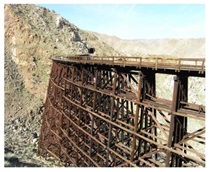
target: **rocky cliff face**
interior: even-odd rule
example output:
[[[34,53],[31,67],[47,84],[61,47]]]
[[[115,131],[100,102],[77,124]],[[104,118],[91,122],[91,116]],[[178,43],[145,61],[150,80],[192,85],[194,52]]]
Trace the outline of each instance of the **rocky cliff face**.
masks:
[[[15,88],[13,88],[12,83],[17,83],[15,87],[19,89],[21,95],[23,91],[26,97],[32,96],[41,100],[44,101],[47,89],[48,82],[51,66],[50,56],[58,54],[59,55],[72,55],[76,54],[87,53],[89,48],[94,46],[97,55],[120,55],[114,49],[102,41],[101,41],[95,36],[85,31],[81,30],[74,25],[70,23],[59,15],[45,8],[33,5],[15,4],[13,5],[5,5],[4,9],[5,11],[5,21],[4,25],[5,33],[5,81],[6,85],[5,88],[6,92],[5,97],[5,102],[11,102],[12,92]],[[10,113],[10,115],[16,112],[8,112],[6,107],[6,114]],[[14,66],[11,70],[9,66]],[[18,98],[13,101],[17,102]]]

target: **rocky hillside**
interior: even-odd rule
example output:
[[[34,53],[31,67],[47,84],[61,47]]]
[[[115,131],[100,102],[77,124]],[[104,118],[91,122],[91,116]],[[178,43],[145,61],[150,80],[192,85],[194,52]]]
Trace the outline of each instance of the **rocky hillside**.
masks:
[[[44,100],[46,93],[51,64],[50,56],[58,54],[66,54],[71,55],[76,54],[87,53],[89,47],[95,47],[97,55],[120,55],[114,49],[102,41],[101,41],[95,36],[78,28],[57,14],[45,8],[33,5],[5,5],[5,22],[4,26],[5,30],[5,84],[6,82],[5,91],[5,102],[11,102],[11,90],[15,91],[15,93],[25,91],[39,99]],[[12,83],[16,83],[17,85],[13,87]],[[6,111],[6,114],[12,114]],[[8,66],[13,66],[12,69]],[[20,90],[14,90],[16,89],[22,89]],[[14,101],[17,102],[16,98]]]

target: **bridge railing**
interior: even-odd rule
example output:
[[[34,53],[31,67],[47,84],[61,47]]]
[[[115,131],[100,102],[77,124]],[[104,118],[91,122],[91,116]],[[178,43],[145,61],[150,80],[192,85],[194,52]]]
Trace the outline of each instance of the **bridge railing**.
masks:
[[[201,72],[199,73],[204,73],[205,71],[205,58],[175,58],[154,56],[150,57],[135,57],[115,56],[90,56],[86,55],[82,56],[77,55],[79,56],[72,56],[63,58],[63,60],[67,61],[71,61],[79,63],[101,64],[113,65],[130,66],[146,67],[150,67],[155,69],[156,70],[160,68],[168,68],[173,69],[177,71],[184,70],[193,70]],[[61,57],[53,57],[52,59],[62,60]]]

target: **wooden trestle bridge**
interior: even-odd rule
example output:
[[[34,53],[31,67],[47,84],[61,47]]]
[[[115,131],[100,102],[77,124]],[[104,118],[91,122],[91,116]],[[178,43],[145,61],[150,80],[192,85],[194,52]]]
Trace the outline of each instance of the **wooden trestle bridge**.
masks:
[[[205,59],[193,59],[152,57],[148,58],[138,57],[101,57],[86,55],[80,56],[64,57],[62,56],[52,57],[53,63],[49,83],[39,143],[38,154],[45,157],[52,156],[63,162],[65,166],[98,166],[102,167],[106,166],[115,167],[189,167],[205,166],[205,154],[200,150],[205,148],[205,107],[200,105],[192,104],[188,102],[188,77],[192,76],[201,77],[205,77]],[[173,97],[171,101],[156,97],[156,73],[161,73],[174,75]],[[194,131],[188,130],[189,126],[194,124],[190,123],[191,119],[195,121],[204,121],[200,128],[195,127]]]

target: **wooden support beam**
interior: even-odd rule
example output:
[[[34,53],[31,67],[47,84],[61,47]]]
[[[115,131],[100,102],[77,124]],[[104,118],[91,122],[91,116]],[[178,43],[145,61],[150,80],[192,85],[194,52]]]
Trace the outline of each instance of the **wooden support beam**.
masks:
[[[172,112],[171,114],[170,127],[168,141],[167,145],[170,149],[172,146],[173,138],[175,122],[175,114],[174,116],[173,112],[176,112],[178,107],[178,101],[179,85],[179,77],[177,76],[175,77],[174,78],[174,86],[173,95],[172,106],[171,110]],[[171,166],[170,165],[171,152],[167,151],[165,166],[167,167]]]
[[[116,94],[116,90],[117,76],[117,72],[115,68],[114,71],[114,75],[113,80],[114,78],[112,92],[111,94],[115,95]],[[115,103],[115,99],[113,96],[111,99],[111,107],[110,118],[111,122],[113,120],[114,110]],[[110,145],[112,137],[112,124],[109,124],[109,128],[108,137],[107,147],[110,148]],[[109,149],[107,151],[106,165],[107,167],[109,163],[108,162],[110,154]]]
[[[139,74],[138,90],[137,98],[137,102],[140,102],[142,96],[142,92],[143,76],[141,72]],[[138,122],[139,124],[139,111],[140,107],[137,103],[136,108],[136,110],[134,122],[134,132],[137,132]],[[134,159],[134,155],[136,147],[136,137],[137,136],[133,135],[133,140],[131,154],[131,161],[132,163]]]

